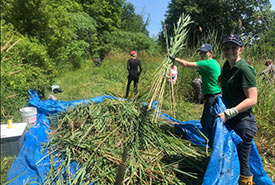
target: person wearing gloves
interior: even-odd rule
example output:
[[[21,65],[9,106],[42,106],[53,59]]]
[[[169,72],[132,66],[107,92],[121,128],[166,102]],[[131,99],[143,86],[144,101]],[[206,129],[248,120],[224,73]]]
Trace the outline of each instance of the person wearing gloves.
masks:
[[[202,84],[202,93],[204,97],[204,106],[203,113],[201,119],[201,123],[203,130],[204,133],[206,133],[206,129],[212,128],[212,126],[211,125],[207,125],[207,120],[209,116],[211,106],[215,100],[217,96],[221,96],[221,90],[218,84],[218,78],[221,72],[220,66],[217,61],[213,58],[214,53],[211,45],[207,43],[205,43],[196,51],[200,54],[201,61],[195,62],[191,62],[178,58],[176,58],[170,54],[169,53],[169,58],[173,61],[174,61],[180,64],[184,67],[190,68],[192,69],[199,70],[201,74]]]
[[[138,93],[138,85],[139,77],[142,71],[142,68],[141,63],[139,59],[137,59],[137,55],[136,51],[131,51],[130,56],[131,54],[131,58],[128,60],[127,64],[128,76],[128,80],[126,92],[125,98],[129,97],[128,96],[131,82],[134,81],[134,91],[136,96]],[[138,69],[139,67],[139,71]]]
[[[245,60],[240,57],[244,49],[242,39],[237,35],[229,35],[224,38],[222,45],[222,52],[226,60],[222,68],[222,72],[219,78],[222,90],[222,95],[227,109],[222,113],[218,115],[226,125],[226,126],[231,128],[242,138],[243,142],[237,146],[238,155],[240,164],[240,172],[239,185],[253,185],[253,177],[250,168],[249,159],[252,142],[254,136],[257,130],[256,121],[254,116],[252,112],[252,106],[256,104],[257,102],[256,73],[253,67],[248,64]]]

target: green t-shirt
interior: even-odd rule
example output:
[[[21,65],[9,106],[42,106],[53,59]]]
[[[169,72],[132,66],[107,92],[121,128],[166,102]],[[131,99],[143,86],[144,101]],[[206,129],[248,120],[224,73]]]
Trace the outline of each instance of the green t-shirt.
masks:
[[[244,93],[243,88],[248,87],[256,87],[256,72],[254,68],[248,64],[245,60],[242,59],[239,61],[230,69],[230,66],[227,60],[223,66],[221,78],[222,95],[225,101],[226,107],[230,108],[234,107],[244,100],[246,97]],[[250,110],[247,111],[251,111],[251,108]]]
[[[217,61],[213,59],[208,59],[210,60],[204,60],[197,62],[196,63],[200,71],[202,80],[202,94],[216,94],[221,92],[221,90],[218,84],[218,78],[221,73],[220,65],[219,65]]]

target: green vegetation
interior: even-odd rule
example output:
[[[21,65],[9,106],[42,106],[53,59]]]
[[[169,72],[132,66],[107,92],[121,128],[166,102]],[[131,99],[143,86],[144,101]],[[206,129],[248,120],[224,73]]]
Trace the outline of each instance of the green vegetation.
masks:
[[[123,0],[96,0],[92,1],[76,0],[72,1],[64,0],[30,0],[26,1],[16,0],[2,0],[1,6],[1,123],[6,123],[7,119],[12,119],[16,122],[20,121],[18,109],[26,105],[29,99],[27,91],[31,88],[38,92],[41,98],[46,98],[51,94],[50,89],[51,85],[57,84],[63,89],[64,93],[54,95],[60,100],[67,100],[88,99],[94,97],[109,94],[119,97],[124,97],[127,80],[126,62],[129,56],[129,51],[135,49],[138,53],[138,58],[142,61],[143,70],[139,84],[140,101],[149,101],[145,98],[152,84],[152,75],[166,56],[166,42],[161,32],[158,39],[149,38],[146,27],[151,19],[135,13],[134,5]],[[195,62],[198,58],[194,51],[203,42],[209,42],[214,46],[217,59],[222,66],[224,61],[220,51],[220,43],[223,35],[232,32],[241,34],[246,44],[243,55],[255,68],[258,72],[263,70],[266,58],[274,59],[275,48],[274,44],[275,22],[275,11],[271,10],[269,1],[261,0],[254,1],[250,7],[251,1],[219,1],[215,0],[207,1],[192,1],[172,0],[169,5],[165,22],[168,30],[168,37],[173,37],[173,25],[183,12],[188,13],[194,22],[190,27],[188,35],[188,42],[184,43],[187,47],[183,48],[176,56]],[[255,139],[266,170],[273,180],[275,180],[275,153],[274,136],[275,94],[274,83],[257,76],[258,88],[258,103],[254,108],[259,130]],[[175,118],[182,121],[199,119],[202,111],[202,105],[192,104],[193,92],[191,81],[199,74],[191,70],[178,67],[178,84],[176,96],[176,109]],[[15,157],[8,158],[1,158],[1,183],[5,181],[8,168]],[[163,112],[172,115],[169,98],[170,94],[166,90],[163,100]],[[104,59],[102,65],[96,67],[91,59],[97,57]],[[202,159],[207,164],[206,157]],[[133,100],[133,93],[129,99]],[[160,52],[165,50],[165,54]]]

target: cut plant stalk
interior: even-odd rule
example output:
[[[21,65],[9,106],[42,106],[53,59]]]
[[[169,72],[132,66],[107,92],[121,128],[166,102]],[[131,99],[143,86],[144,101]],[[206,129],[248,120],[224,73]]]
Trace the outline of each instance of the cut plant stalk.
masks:
[[[175,164],[181,160],[166,161],[166,156],[178,156],[177,159],[181,159],[185,156],[197,158],[204,156],[191,148],[184,143],[190,143],[181,139],[168,132],[164,133],[162,126],[167,124],[164,122],[153,123],[152,118],[154,115],[152,110],[148,111],[146,106],[134,102],[110,100],[105,100],[103,103],[82,105],[69,110],[68,112],[59,114],[57,119],[53,119],[49,142],[46,146],[51,157],[57,159],[51,161],[52,165],[51,170],[47,175],[44,184],[52,184],[56,182],[67,184],[90,183],[95,182],[98,184],[185,184],[176,176],[177,172],[168,164],[172,163]],[[77,162],[79,166],[75,174],[71,174],[72,166],[69,165],[73,162]],[[77,121],[81,121],[81,126],[72,133],[71,128]],[[190,174],[186,171],[184,175]],[[60,161],[57,164],[56,160]],[[193,175],[191,173],[188,177]]]
[[[166,57],[165,57],[159,68],[157,68],[153,77],[154,81],[151,89],[149,94],[151,97],[148,109],[149,110],[151,109],[154,101],[158,101],[158,105],[155,107],[154,114],[155,116],[153,117],[154,123],[157,119],[157,117],[162,106],[163,98],[165,92],[166,82],[167,84],[166,74],[170,71],[170,67],[172,64],[171,58],[170,60],[168,56]],[[170,41],[168,44],[168,37],[166,33],[166,27],[164,22],[164,29],[165,33],[164,36],[166,40],[167,48],[167,52],[173,55],[174,56],[181,50],[182,50],[185,45],[185,42],[187,38],[187,34],[189,30],[188,25],[192,23],[191,18],[190,16],[183,13],[180,17],[178,21],[176,26],[174,26],[174,33],[172,37],[170,37]],[[171,98],[171,109],[174,116],[175,114],[175,100],[173,87],[172,83],[170,83],[170,93],[172,97]],[[172,79],[169,81],[172,82]],[[170,42],[170,46],[169,48],[169,44]]]

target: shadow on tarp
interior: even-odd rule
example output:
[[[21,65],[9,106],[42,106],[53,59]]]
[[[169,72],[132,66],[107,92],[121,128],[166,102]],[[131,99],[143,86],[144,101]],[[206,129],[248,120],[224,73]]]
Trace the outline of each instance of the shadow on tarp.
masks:
[[[41,184],[45,178],[50,169],[50,161],[46,151],[42,151],[42,145],[48,142],[48,137],[47,133],[50,132],[49,127],[50,123],[46,116],[54,115],[59,112],[65,111],[70,107],[90,102],[100,103],[106,99],[119,99],[109,95],[92,98],[88,100],[76,100],[68,102],[64,101],[49,100],[41,101],[35,91],[29,91],[30,99],[28,106],[33,106],[37,108],[38,112],[38,117],[37,122],[26,134],[25,141],[17,157],[12,164],[8,173],[7,181],[16,178],[9,184],[14,185],[30,183],[33,184]],[[219,185],[223,184],[233,185],[238,184],[239,170],[239,165],[236,148],[236,144],[240,141],[234,132],[226,129],[220,118],[216,119],[215,115],[225,109],[222,99],[218,98],[215,106],[211,109],[212,114],[209,119],[212,123],[215,132],[205,134],[213,141],[213,150],[203,181],[203,185]],[[160,114],[162,118],[179,123],[174,125],[175,131],[184,136],[192,142],[201,146],[205,146],[205,141],[199,134],[198,129],[201,130],[200,122],[195,120],[184,122],[178,121],[166,114]],[[263,168],[262,162],[254,142],[253,143],[250,159],[251,169],[254,176],[254,181],[259,185],[273,185],[273,183],[266,173]],[[71,171],[73,175],[78,169],[76,163],[71,163]]]

